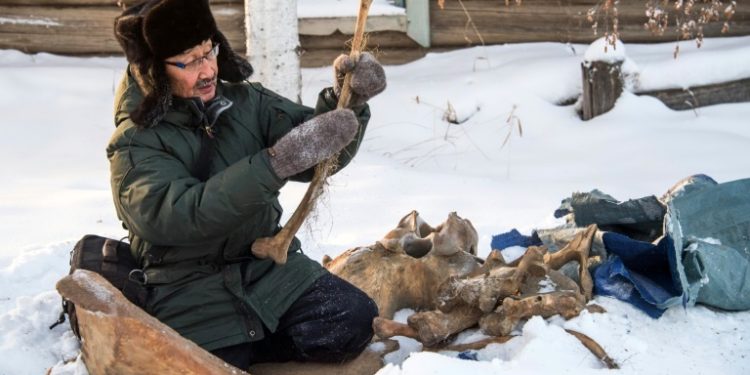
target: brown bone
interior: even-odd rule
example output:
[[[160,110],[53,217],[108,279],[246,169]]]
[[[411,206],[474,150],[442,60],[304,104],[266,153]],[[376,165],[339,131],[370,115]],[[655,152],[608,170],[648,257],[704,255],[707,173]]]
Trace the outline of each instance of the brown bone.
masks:
[[[276,264],[285,264],[287,259],[287,251],[294,237],[307,216],[313,209],[317,200],[323,192],[326,179],[336,167],[337,155],[320,163],[315,169],[313,178],[302,200],[290,219],[284,226],[281,231],[272,237],[259,238],[251,246],[251,253],[260,258],[272,258]],[[351,46],[350,56],[355,62],[366,45],[365,32],[369,10],[372,0],[361,0]],[[345,76],[344,81],[337,105],[337,109],[348,108],[351,98],[351,85],[352,75],[350,71]]]
[[[439,310],[416,313],[409,318],[407,326],[399,323],[380,321],[375,327],[375,332],[381,337],[391,337],[391,335],[405,335],[416,338],[428,347],[439,345],[460,331],[479,323],[485,333],[497,336],[507,336],[521,320],[536,315],[547,317],[558,314],[568,318],[578,315],[585,306],[586,299],[579,291],[579,286],[572,280],[556,270],[552,270],[543,261],[547,256],[545,247],[530,247],[518,262],[518,267],[511,267],[506,264],[500,254],[491,254],[486,264],[473,272],[471,277],[454,277],[449,279],[439,291]],[[556,292],[539,294],[544,287],[539,283],[547,278],[555,287]],[[579,254],[576,248],[572,247],[563,254]],[[558,260],[561,266],[563,258],[559,256],[552,259]]]
[[[537,247],[529,247],[522,257],[518,267],[511,267],[503,266],[504,262],[497,261],[497,266],[480,275],[471,278],[461,279],[450,279],[440,291],[438,308],[444,312],[450,311],[458,305],[465,304],[477,307],[485,313],[493,311],[499,302],[506,297],[519,294],[523,284],[530,275],[539,278],[546,276],[547,270],[543,262],[544,249]],[[538,280],[532,284],[539,285]]]
[[[567,319],[577,316],[585,307],[584,297],[577,292],[564,291],[566,292],[555,292],[536,295],[520,298],[507,297],[495,312],[484,316],[479,321],[480,327],[484,333],[496,336],[505,336],[510,334],[520,320],[537,315],[547,318],[558,314]]]
[[[78,270],[71,275],[65,277],[57,283],[57,290],[65,298],[75,304],[77,317],[82,339],[81,348],[83,359],[90,374],[246,374],[209,353],[131,303],[103,277],[93,272]]]
[[[473,306],[460,306],[448,313],[444,313],[439,310],[435,310],[416,313],[408,317],[408,322],[409,326],[415,328],[419,336],[419,341],[428,347],[433,347],[445,342],[458,333],[475,325],[484,312],[474,307]]]
[[[432,248],[432,236],[424,238],[436,231],[433,228],[423,220],[422,220],[417,211],[412,211],[401,219],[396,228],[390,231],[378,242],[387,249],[394,252],[402,252],[416,258],[419,258],[427,254]]]
[[[587,267],[595,226],[589,227],[579,233],[562,250],[550,254],[545,247],[529,247],[523,256],[514,262],[507,263],[499,251],[493,251],[481,266],[470,254],[476,250],[476,232],[470,222],[451,213],[445,223],[433,228],[419,219],[417,211],[413,211],[400,220],[398,226],[374,246],[350,250],[336,259],[325,262],[327,268],[358,286],[374,298],[381,310],[381,316],[375,319],[373,326],[378,337],[405,336],[415,338],[429,348],[444,345],[456,334],[479,323],[485,333],[506,337],[520,321],[535,315],[546,317],[558,314],[568,319],[579,314],[590,297],[592,283]],[[570,261],[576,261],[581,265],[580,272],[581,285],[556,270]],[[410,316],[406,325],[388,319],[398,310],[407,307],[421,311]],[[414,258],[425,252],[427,239],[433,246],[421,259]],[[601,311],[593,306],[589,311]],[[546,292],[551,286],[554,292]]]
[[[593,240],[597,230],[597,226],[593,224],[587,227],[584,231],[580,232],[562,249],[557,252],[546,254],[543,261],[553,269],[558,269],[570,261],[577,261],[579,264],[579,274],[580,280],[581,292],[586,298],[586,302],[592,298],[593,282],[588,268],[589,262],[589,256]]]
[[[373,325],[374,331],[377,336],[384,339],[396,336],[402,336],[412,338],[418,340],[426,347],[435,347],[444,343],[455,334],[475,325],[478,320],[482,315],[482,311],[470,306],[461,306],[456,309],[448,313],[444,313],[438,310],[434,310],[415,313],[408,318],[408,325],[383,318],[375,318]]]
[[[481,265],[475,256],[467,252],[476,249],[476,232],[470,222],[452,212],[446,221],[427,235],[428,243],[439,242],[439,248],[431,248],[424,257],[416,258],[408,254],[405,249],[415,249],[414,242],[424,240],[420,236],[432,228],[418,218],[418,212],[414,211],[399,221],[399,226],[387,234],[384,239],[373,245],[349,250],[332,260],[324,262],[327,269],[365,291],[378,305],[381,317],[392,318],[395,312],[404,308],[419,310],[435,308],[438,291],[442,283],[452,277],[462,277],[475,271]]]

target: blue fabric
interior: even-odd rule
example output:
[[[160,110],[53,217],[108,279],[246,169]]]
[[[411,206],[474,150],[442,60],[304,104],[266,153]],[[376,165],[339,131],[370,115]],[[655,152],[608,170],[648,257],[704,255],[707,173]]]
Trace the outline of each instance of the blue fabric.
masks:
[[[458,357],[460,359],[477,361],[478,359],[477,354],[479,354],[475,351],[466,351],[458,353]]]
[[[536,236],[527,236],[523,235],[515,229],[512,229],[511,231],[493,236],[491,242],[491,249],[496,250],[503,250],[503,249],[515,246],[527,247],[532,246],[542,246],[542,241]]]
[[[665,310],[659,309],[642,297],[634,285],[634,279],[633,274],[625,267],[620,258],[615,256],[598,266],[594,273],[594,292],[598,295],[610,296],[629,303],[641,310],[653,318],[658,318],[663,314]],[[640,280],[643,277],[638,275]]]
[[[603,235],[604,245],[611,257],[596,269],[594,275],[595,293],[603,295],[608,295],[629,302],[652,317],[659,318],[667,307],[674,304],[675,299],[680,299],[682,294],[678,276],[673,274],[672,257],[674,244],[669,236],[665,236],[655,245],[651,243],[633,240],[626,236],[609,232]]]

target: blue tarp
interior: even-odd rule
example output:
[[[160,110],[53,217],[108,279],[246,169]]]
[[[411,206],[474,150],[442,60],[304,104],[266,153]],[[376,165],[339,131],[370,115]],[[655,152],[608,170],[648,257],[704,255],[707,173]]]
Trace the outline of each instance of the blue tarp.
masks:
[[[706,184],[699,189],[684,189],[682,194],[669,200],[665,223],[666,233],[656,244],[633,240],[626,236],[614,233],[607,233],[602,237],[610,258],[594,271],[595,293],[609,295],[631,303],[653,317],[658,317],[670,306],[680,305],[687,306],[700,303],[727,310],[741,310],[750,309],[750,178],[712,186]]]
[[[610,257],[595,270],[594,274],[595,294],[608,295],[631,303],[654,318],[659,318],[668,306],[680,301],[681,290],[678,277],[672,273],[673,263],[670,259],[672,253],[673,242],[669,236],[663,237],[656,245],[646,242],[633,240],[626,236],[620,234],[608,232],[603,235],[603,241]]]
[[[689,306],[699,303],[726,310],[750,310],[750,178],[721,184],[704,175],[693,175],[679,182],[658,200],[667,207],[663,222],[664,234],[652,243],[634,239],[620,233],[606,232],[602,237],[607,258],[594,272],[595,293],[612,296],[630,303],[657,319],[671,306]],[[615,199],[597,191],[591,193],[579,194],[564,202],[560,212],[577,214],[584,206],[589,216],[615,218],[625,215],[624,221],[637,222],[632,216],[633,212],[653,213],[658,210],[645,209],[655,198],[630,201],[630,206],[609,204]],[[500,250],[514,246],[525,247],[542,244],[537,235],[525,236],[514,229],[492,237],[491,247]],[[578,200],[592,204],[574,206]]]

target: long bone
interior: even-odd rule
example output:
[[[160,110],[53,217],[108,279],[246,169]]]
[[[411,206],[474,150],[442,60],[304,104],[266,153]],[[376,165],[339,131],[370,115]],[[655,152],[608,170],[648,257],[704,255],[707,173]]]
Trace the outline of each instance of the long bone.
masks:
[[[290,219],[284,226],[281,231],[272,237],[260,238],[253,242],[251,250],[254,255],[260,258],[272,258],[276,264],[285,264],[287,259],[287,251],[295,235],[307,216],[313,209],[318,198],[322,194],[326,179],[336,166],[337,156],[334,156],[316,166],[314,176],[302,200]],[[361,0],[351,48],[350,56],[355,62],[365,45],[364,35],[368,13],[372,0]],[[346,73],[338,103],[337,108],[346,108],[349,104],[351,97],[350,85],[352,77],[351,73]]]

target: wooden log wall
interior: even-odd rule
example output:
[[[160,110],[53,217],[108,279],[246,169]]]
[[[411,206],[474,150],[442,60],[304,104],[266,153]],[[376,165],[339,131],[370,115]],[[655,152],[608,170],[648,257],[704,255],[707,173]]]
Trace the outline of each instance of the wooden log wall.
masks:
[[[480,38],[467,21],[467,13],[470,17],[486,44],[547,41],[560,42],[589,43],[604,34],[605,22],[599,21],[599,35],[594,35],[591,25],[586,19],[587,11],[598,4],[599,0],[523,0],[522,5],[513,5],[505,6],[503,0],[445,0],[445,7],[441,10],[437,4],[437,0],[432,0],[430,6],[431,34],[433,45],[444,47],[474,45],[480,44]],[[621,0],[618,5],[620,38],[625,42],[634,43],[644,43],[674,41],[677,37],[670,16],[670,30],[662,36],[654,35],[643,26],[647,22],[645,0]],[[721,34],[722,22],[714,22],[704,28],[705,37],[750,35],[750,4],[738,1],[738,7],[729,31],[725,34]]]
[[[72,55],[105,54],[121,54],[122,51],[113,34],[113,20],[122,12],[123,6],[135,4],[137,0],[5,0],[0,3],[0,48],[11,48],[30,53],[37,52],[47,52]],[[211,2],[215,18],[234,48],[244,50],[244,7],[241,0],[216,0]]]
[[[586,11],[596,4],[598,0],[523,0],[523,5],[505,6],[502,0],[445,0],[445,9],[439,9],[438,0],[430,0],[430,16],[432,47],[428,49],[421,47],[402,32],[385,31],[370,34],[368,44],[385,63],[402,63],[421,57],[429,51],[436,51],[481,44],[479,37],[467,20],[470,16],[485,44],[546,41],[586,43],[591,42],[603,33],[604,24],[600,22],[600,34],[595,35],[585,17]],[[112,32],[113,20],[121,11],[123,6],[134,4],[139,0],[0,0],[0,48],[18,49],[28,53],[41,52],[75,55],[104,54],[122,54]],[[676,34],[672,31],[660,36],[653,35],[642,26],[646,21],[644,0],[621,1],[619,6],[621,39],[627,42],[656,42],[677,40]],[[338,33],[328,36],[300,36],[303,66],[321,66],[329,64],[338,54],[347,51],[346,44],[349,36]],[[211,0],[212,9],[220,27],[236,51],[244,52],[244,0]],[[739,1],[738,9],[727,35],[750,35],[750,5]],[[705,37],[720,36],[721,22],[705,27]]]

